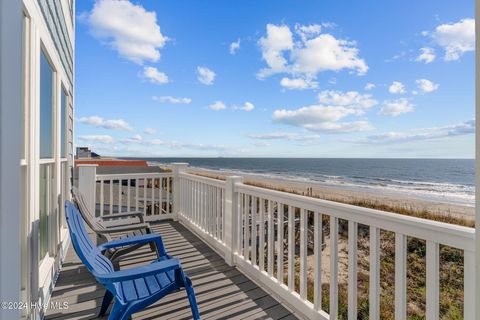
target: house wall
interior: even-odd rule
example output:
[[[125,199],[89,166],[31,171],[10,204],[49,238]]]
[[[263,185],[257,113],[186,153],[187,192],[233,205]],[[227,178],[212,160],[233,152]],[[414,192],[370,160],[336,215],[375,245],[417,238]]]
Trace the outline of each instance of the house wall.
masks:
[[[70,197],[71,169],[73,164],[74,100],[74,0],[36,0],[8,1],[0,0],[0,210],[0,301],[24,303],[30,307],[19,310],[0,309],[0,319],[13,319],[21,317],[39,320],[43,314],[42,305],[48,303],[51,292],[69,242],[63,210],[63,202]],[[51,142],[52,150],[50,156],[41,158],[40,124],[41,116],[41,57],[42,51],[52,70],[51,112],[52,128]],[[40,210],[45,213],[40,226]],[[40,249],[40,232],[44,246]],[[65,129],[62,135],[62,121]]]
[[[20,228],[20,174],[19,161],[21,148],[19,130],[21,122],[22,91],[21,86],[22,81],[21,72],[22,68],[21,51],[22,44],[19,35],[21,31],[21,22],[22,4],[17,1],[6,1],[0,0],[0,271],[0,301],[18,301],[20,297],[20,289],[21,274],[19,270],[21,265],[19,232]],[[16,319],[21,313],[17,310],[11,310],[0,308],[0,319]]]

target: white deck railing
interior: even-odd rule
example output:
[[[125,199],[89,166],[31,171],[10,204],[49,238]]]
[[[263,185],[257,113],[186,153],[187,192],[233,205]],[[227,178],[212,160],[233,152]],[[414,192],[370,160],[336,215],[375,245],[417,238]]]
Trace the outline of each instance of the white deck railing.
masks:
[[[394,233],[395,249],[395,266],[394,297],[395,319],[407,319],[407,236],[426,241],[426,320],[438,319],[440,314],[439,300],[440,294],[440,246],[446,246],[462,250],[464,259],[464,319],[474,319],[475,252],[474,229],[460,226],[327,201],[243,184],[242,177],[229,177],[223,181],[185,173],[186,164],[175,164],[171,174],[95,175],[94,187],[100,187],[99,198],[93,203],[100,203],[100,214],[106,214],[103,210],[104,191],[109,189],[110,206],[112,202],[113,185],[115,181],[135,181],[134,188],[126,188],[119,183],[121,190],[128,189],[125,200],[121,200],[126,191],[115,190],[119,193],[117,208],[142,208],[147,211],[149,204],[157,204],[161,211],[150,215],[149,220],[167,218],[178,219],[218,252],[230,265],[234,265],[251,278],[281,299],[298,313],[309,319],[338,319],[339,267],[339,220],[347,224],[348,277],[348,319],[357,319],[358,231],[367,229],[369,237],[369,319],[380,319],[380,230]],[[325,229],[329,234],[329,313],[322,309],[322,249]],[[309,248],[313,249],[313,284],[309,282],[307,276]],[[87,178],[92,167],[84,167],[84,174],[80,173],[79,186]],[[109,206],[108,214],[115,214],[114,207]],[[307,294],[313,290],[313,300]],[[84,186],[93,184],[84,182]]]

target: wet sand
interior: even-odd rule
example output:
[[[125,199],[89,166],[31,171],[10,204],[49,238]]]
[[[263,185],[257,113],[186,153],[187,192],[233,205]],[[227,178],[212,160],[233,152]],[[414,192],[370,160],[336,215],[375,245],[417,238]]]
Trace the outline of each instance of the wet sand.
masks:
[[[306,195],[312,194],[318,198],[348,203],[355,201],[365,201],[380,205],[386,205],[397,208],[399,207],[421,212],[425,211],[436,215],[451,216],[464,219],[474,219],[475,215],[475,209],[474,207],[420,199],[401,195],[384,194],[379,192],[360,191],[337,187],[324,186],[319,184],[308,182],[268,178],[256,175],[247,174],[243,175],[246,182],[258,183],[273,189],[283,189],[287,191],[292,191]],[[236,175],[225,171],[220,171],[188,168],[188,172],[219,177],[224,177],[228,175]]]

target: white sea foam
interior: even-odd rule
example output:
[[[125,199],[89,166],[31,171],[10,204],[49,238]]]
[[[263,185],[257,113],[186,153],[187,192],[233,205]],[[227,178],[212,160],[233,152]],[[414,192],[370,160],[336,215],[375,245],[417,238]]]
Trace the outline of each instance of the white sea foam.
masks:
[[[420,199],[455,204],[470,206],[474,206],[475,202],[475,187],[472,185],[467,185],[444,182],[419,181],[370,177],[354,176],[350,177],[334,175],[317,174],[312,172],[308,175],[295,172],[295,174],[290,174],[279,172],[269,172],[265,170],[248,170],[211,168],[196,166],[191,168],[212,172],[220,172],[223,174],[228,174],[262,178],[266,179],[283,180],[295,182],[304,182],[321,186],[332,187],[368,192],[378,192],[386,194],[404,196]],[[149,161],[149,165],[158,165],[163,163],[153,161]]]

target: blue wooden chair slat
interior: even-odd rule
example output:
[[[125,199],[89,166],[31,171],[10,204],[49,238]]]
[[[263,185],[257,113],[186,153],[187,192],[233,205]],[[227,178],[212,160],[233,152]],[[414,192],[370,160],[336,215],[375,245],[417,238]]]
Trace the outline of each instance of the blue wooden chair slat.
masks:
[[[105,243],[98,247],[93,244],[85,228],[82,217],[73,203],[66,201],[65,205],[68,225],[70,234],[75,251],[83,263],[96,279],[100,283],[107,289],[105,294],[99,316],[103,316],[114,299],[114,303],[108,318],[118,320],[128,319],[132,314],[141,310],[161,299],[166,295],[183,287],[186,290],[192,313],[194,319],[200,319],[198,308],[192,284],[189,278],[185,275],[178,259],[169,257],[166,253],[160,235],[156,234],[150,234],[130,237]],[[127,246],[134,244],[143,244],[154,242],[158,251],[159,258],[151,264],[125,270],[115,271],[111,261],[101,253],[106,249]]]

